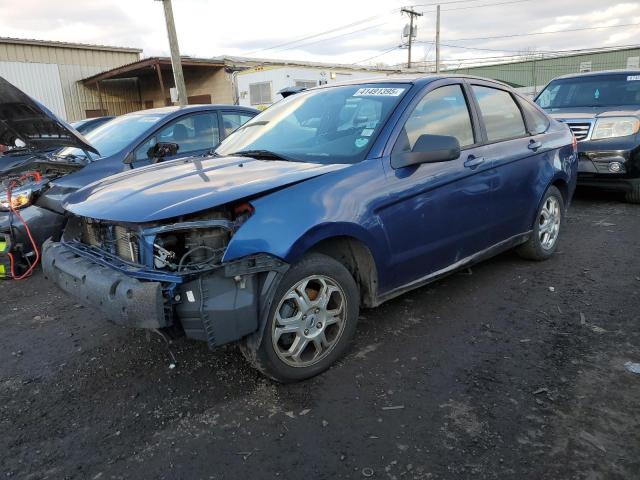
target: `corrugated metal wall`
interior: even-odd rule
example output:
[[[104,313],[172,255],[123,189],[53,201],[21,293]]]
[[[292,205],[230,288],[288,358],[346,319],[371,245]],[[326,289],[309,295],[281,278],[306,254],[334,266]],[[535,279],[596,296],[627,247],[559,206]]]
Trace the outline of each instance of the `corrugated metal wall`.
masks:
[[[67,114],[75,119],[84,118],[86,110],[99,110],[100,104],[97,89],[86,87],[78,81],[111,68],[106,68],[99,66],[73,65],[59,65],[61,81],[63,88]],[[103,101],[103,106],[109,114],[117,115],[141,109],[137,86],[135,80],[115,80],[101,82],[101,86]]]
[[[66,117],[65,103],[58,67],[58,65],[53,64],[10,62],[0,62],[0,76],[19,88],[43,104],[57,115],[63,118]]]
[[[539,54],[536,59],[505,64],[483,66],[467,68],[457,68],[446,70],[447,73],[459,73],[480,76],[499,80],[515,86],[527,87],[544,86],[552,79],[562,75],[577,73],[588,66],[591,71],[596,71],[614,69],[624,69],[629,66],[635,66],[636,57],[640,57],[640,48],[629,49],[567,56],[551,58],[544,58],[544,54]]]
[[[69,121],[75,121],[86,117],[85,110],[98,110],[100,106],[97,90],[87,88],[78,81],[91,75],[123,65],[137,61],[140,55],[133,51],[75,47],[50,44],[35,45],[20,43],[13,43],[9,40],[0,40],[0,63],[22,64],[24,67],[11,67],[22,72],[22,76],[14,76],[14,81],[6,77],[10,81],[40,100],[49,108],[57,113],[60,113],[60,89],[64,107],[61,116]],[[120,114],[140,109],[137,86],[133,80],[107,82],[103,84],[103,103],[109,114]],[[57,101],[51,97],[59,87]],[[39,98],[34,91],[49,95]],[[46,73],[46,75],[31,75],[37,72]],[[54,75],[52,67],[57,67],[57,71]]]

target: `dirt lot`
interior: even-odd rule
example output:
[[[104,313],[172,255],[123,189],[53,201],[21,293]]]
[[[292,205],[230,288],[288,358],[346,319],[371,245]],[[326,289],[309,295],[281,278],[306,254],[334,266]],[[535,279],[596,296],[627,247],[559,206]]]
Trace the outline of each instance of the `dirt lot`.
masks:
[[[316,379],[292,386],[274,385],[247,367],[235,346],[209,353],[205,345],[181,339],[169,346],[177,361],[174,369],[167,345],[160,336],[118,328],[103,321],[98,313],[79,307],[39,276],[18,284],[0,283],[0,445],[2,478],[93,478],[240,479],[244,478],[331,479],[337,478],[442,479],[640,479],[640,375],[625,370],[625,362],[640,362],[640,207],[623,204],[610,196],[583,194],[576,198],[563,232],[559,252],[550,262],[528,263],[509,253],[399,298],[375,310],[363,311],[354,349],[340,364]]]

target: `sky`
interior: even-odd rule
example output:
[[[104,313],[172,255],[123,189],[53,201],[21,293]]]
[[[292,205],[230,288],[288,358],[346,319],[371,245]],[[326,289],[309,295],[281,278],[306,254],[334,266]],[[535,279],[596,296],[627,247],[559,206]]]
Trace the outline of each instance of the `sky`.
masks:
[[[227,1],[211,0],[172,0],[181,54],[197,57],[228,55],[366,65],[382,64],[397,65],[407,61],[407,48],[399,48],[402,30],[409,17],[400,13],[400,8],[413,5],[409,1],[387,0],[324,0],[319,2],[246,0]],[[441,0],[441,57],[446,66],[461,66],[507,59],[516,54],[634,45],[640,44],[640,1],[592,0]],[[0,35],[10,37],[76,42],[142,48],[144,57],[168,55],[169,50],[161,1],[154,0],[65,0],[61,2],[46,0],[0,0]],[[435,1],[425,1],[412,7],[423,16],[417,18],[417,36],[412,55],[413,62],[432,62],[435,57]],[[548,33],[576,29],[580,30],[561,33]]]

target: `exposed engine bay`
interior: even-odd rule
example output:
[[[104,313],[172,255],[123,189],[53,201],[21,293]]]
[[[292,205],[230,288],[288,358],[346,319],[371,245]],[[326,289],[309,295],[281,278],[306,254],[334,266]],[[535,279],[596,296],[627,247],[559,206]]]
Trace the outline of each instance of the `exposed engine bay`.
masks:
[[[39,261],[38,245],[47,238],[41,234],[41,227],[62,223],[62,216],[45,208],[33,207],[38,211],[30,211],[28,207],[36,205],[42,194],[48,190],[52,181],[77,170],[83,166],[80,162],[52,157],[38,156],[5,171],[0,178],[0,279],[22,279],[29,276]],[[36,223],[34,233],[25,218],[30,219],[37,217],[42,221]]]
[[[192,274],[213,269],[220,265],[229,241],[235,232],[252,214],[253,208],[248,202],[233,206],[224,206],[212,212],[181,218],[170,224],[149,224],[142,226],[121,225],[82,217],[71,217],[63,236],[65,242],[77,242],[103,252],[132,267],[138,267],[182,275]]]
[[[21,208],[35,202],[40,195],[45,190],[50,182],[58,178],[78,170],[83,167],[86,163],[69,160],[43,156],[33,158],[26,162],[4,172],[0,178],[0,210],[10,210],[6,204],[9,187],[12,191],[12,197],[20,197],[23,201],[28,197],[26,204],[18,204],[15,208]]]

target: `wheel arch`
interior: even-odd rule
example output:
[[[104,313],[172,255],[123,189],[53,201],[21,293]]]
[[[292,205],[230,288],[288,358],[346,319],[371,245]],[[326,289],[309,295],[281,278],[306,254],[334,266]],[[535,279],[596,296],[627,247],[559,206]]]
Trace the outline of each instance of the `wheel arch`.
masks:
[[[379,261],[376,261],[376,256],[372,248],[372,243],[367,238],[367,233],[346,225],[334,225],[316,228],[309,232],[294,244],[287,259],[291,263],[298,261],[305,253],[316,252],[332,257],[347,267],[360,289],[361,304],[366,307],[377,306]]]
[[[537,216],[539,211],[546,194],[550,187],[556,187],[560,192],[562,196],[565,212],[568,207],[568,203],[570,192],[569,184],[565,178],[561,175],[557,173],[551,180],[545,189],[541,192],[530,222],[531,229],[536,222]],[[565,213],[563,210],[563,214]]]
[[[551,182],[550,186],[555,186],[559,190],[562,195],[565,208],[569,205],[569,185],[567,181],[563,177],[558,176]],[[539,200],[542,201],[542,198]],[[546,189],[545,192],[546,194]]]

